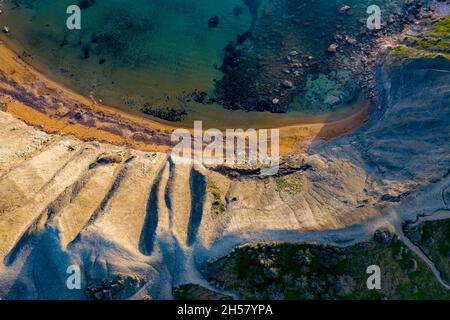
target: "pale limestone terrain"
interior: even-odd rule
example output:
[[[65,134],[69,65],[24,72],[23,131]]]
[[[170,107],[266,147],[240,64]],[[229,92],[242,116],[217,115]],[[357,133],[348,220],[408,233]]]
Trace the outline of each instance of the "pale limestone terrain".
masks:
[[[406,65],[398,64],[381,69],[378,74],[383,110],[374,110],[369,123],[355,133],[303,154],[288,156],[281,168],[296,172],[275,177],[233,176],[217,168],[206,168],[200,164],[178,165],[165,153],[147,153],[104,143],[80,141],[69,136],[47,134],[27,125],[4,112],[0,113],[0,297],[7,299],[78,299],[93,298],[86,289],[118,276],[122,279],[120,290],[105,290],[98,297],[120,299],[151,297],[155,299],[172,299],[172,288],[183,283],[197,283],[212,289],[197,271],[205,261],[225,255],[235,246],[254,241],[304,241],[347,245],[369,238],[378,227],[391,223],[397,229],[402,221],[450,209],[442,196],[450,184],[450,91],[450,68],[448,60],[415,60]],[[82,276],[82,290],[67,290],[67,266],[80,264]],[[217,214],[211,211],[214,200],[212,188],[218,192],[226,210]],[[93,165],[99,158],[106,155],[121,160]],[[418,82],[423,85],[420,91],[415,87]]]

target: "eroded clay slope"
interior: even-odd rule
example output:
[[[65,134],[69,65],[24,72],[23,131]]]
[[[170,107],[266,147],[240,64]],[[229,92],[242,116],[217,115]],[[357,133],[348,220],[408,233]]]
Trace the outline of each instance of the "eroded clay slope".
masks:
[[[366,238],[381,225],[449,209],[442,194],[449,185],[450,151],[450,92],[450,67],[448,61],[437,59],[415,61],[383,68],[378,74],[383,109],[374,112],[369,123],[352,135],[339,139],[307,154],[296,154],[283,159],[280,174],[273,177],[231,174],[230,168],[206,168],[198,164],[178,165],[167,154],[147,153],[96,142],[81,142],[68,136],[46,134],[19,121],[0,111],[0,296],[6,298],[56,299],[61,298],[172,298],[172,287],[184,283],[197,283],[209,287],[198,271],[204,260],[227,254],[232,247],[248,242],[267,240],[290,241],[315,241],[327,243],[349,244]],[[67,268],[71,265],[80,265],[83,277],[81,290],[68,290],[66,286]]]

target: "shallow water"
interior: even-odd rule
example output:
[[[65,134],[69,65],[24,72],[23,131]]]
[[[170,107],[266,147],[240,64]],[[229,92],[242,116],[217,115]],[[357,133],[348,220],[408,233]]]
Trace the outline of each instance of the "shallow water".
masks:
[[[249,56],[265,55],[271,67],[279,59],[276,54],[295,45],[302,53],[312,55],[321,61],[330,59],[325,50],[333,39],[336,29],[344,25],[348,33],[358,34],[360,27],[359,20],[368,16],[365,12],[368,5],[375,3],[389,8],[389,12],[398,10],[400,1],[339,0],[255,0],[151,0],[95,0],[91,6],[82,10],[82,29],[71,31],[66,28],[66,9],[74,0],[3,0],[4,13],[0,18],[0,24],[9,26],[11,31],[8,36],[2,35],[18,52],[24,50],[33,56],[28,61],[59,81],[99,101],[126,109],[139,110],[146,104],[158,107],[188,105],[184,96],[198,90],[213,95],[215,82],[224,76],[218,68],[223,64],[226,46],[254,26],[255,39],[246,41],[243,46]],[[351,14],[344,20],[337,10],[344,3],[352,5]],[[214,28],[208,28],[208,20],[215,16],[219,16],[219,25]],[[296,17],[302,25],[286,28],[286,23]],[[298,111],[303,109],[298,99],[290,109]],[[268,78],[273,77],[272,70],[266,69]],[[326,68],[314,72],[330,72]],[[270,39],[264,40],[264,35],[270,35]],[[278,37],[270,32],[278,31]],[[258,1],[262,4],[256,10]]]
[[[232,13],[235,6],[242,5],[241,0],[198,0],[190,2],[183,0],[130,1],[110,0],[97,0],[92,7],[82,11],[82,30],[69,31],[66,27],[66,8],[73,0],[59,0],[57,1],[17,1],[23,6],[14,8],[10,0],[5,3],[7,14],[4,19],[13,31],[12,40],[31,53],[42,67],[47,68],[84,92],[92,92],[98,98],[114,95],[106,100],[120,102],[125,105],[128,99],[120,97],[123,93],[137,100],[140,95],[162,100],[166,93],[173,97],[184,91],[192,91],[196,88],[211,88],[213,78],[220,77],[220,72],[212,68],[214,64],[221,64],[225,46],[239,34],[247,31],[250,21],[249,13],[236,17]],[[208,29],[208,20],[217,14],[221,15],[220,30]],[[89,49],[89,59],[83,56]],[[106,60],[104,64],[98,64],[102,59]]]

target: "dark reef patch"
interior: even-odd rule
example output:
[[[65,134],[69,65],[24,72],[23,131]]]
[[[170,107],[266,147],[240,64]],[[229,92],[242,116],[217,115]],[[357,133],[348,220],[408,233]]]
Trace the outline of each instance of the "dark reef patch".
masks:
[[[219,26],[220,20],[219,16],[215,16],[211,18],[210,18],[208,22],[208,28],[215,28]]]
[[[78,6],[79,6],[81,10],[85,10],[91,7],[95,4],[95,0],[80,0]]]
[[[329,111],[340,105],[352,103],[361,96],[360,87],[365,92],[371,77],[365,64],[361,62],[376,38],[401,30],[402,25],[399,14],[400,2],[398,2],[397,11],[390,6],[392,24],[385,25],[381,31],[368,32],[361,20],[367,16],[366,12],[367,6],[356,1],[349,1],[351,13],[339,11],[339,5],[333,1],[317,3],[311,0],[300,1],[282,0],[264,2],[256,0],[245,0],[252,17],[252,22],[248,31],[240,35],[226,47],[223,63],[218,70],[223,71],[223,77],[215,83],[215,100],[228,109],[234,110],[282,112],[307,110],[314,111]]]
[[[185,109],[181,109],[156,107],[151,105],[147,103],[145,103],[141,110],[144,114],[150,115],[161,119],[170,121],[175,122],[181,121],[183,118],[187,113]]]

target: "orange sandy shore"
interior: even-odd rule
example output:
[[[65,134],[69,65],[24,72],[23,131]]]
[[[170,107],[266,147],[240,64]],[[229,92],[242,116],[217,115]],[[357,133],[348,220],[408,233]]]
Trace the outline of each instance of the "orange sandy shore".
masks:
[[[131,113],[112,107],[96,103],[91,99],[83,96],[51,80],[24,61],[21,56],[9,49],[4,43],[0,41],[0,77],[0,107],[5,111],[33,126],[37,126],[47,132],[69,134],[83,140],[94,140],[127,146],[144,151],[167,152],[170,148],[170,133],[179,127],[188,127],[196,115],[191,116],[183,123],[173,123]],[[324,142],[353,131],[367,121],[370,109],[370,104],[355,108],[317,116],[288,115],[245,113],[245,117],[254,120],[249,122],[258,123],[259,128],[279,126],[280,130],[280,150],[281,154],[303,151],[309,144]],[[245,128],[245,123],[232,120],[243,118],[230,111],[218,108],[204,116],[207,123],[222,123],[218,128],[222,127],[231,128]],[[70,117],[74,110],[77,110],[78,118]],[[41,101],[49,101],[48,107]]]

